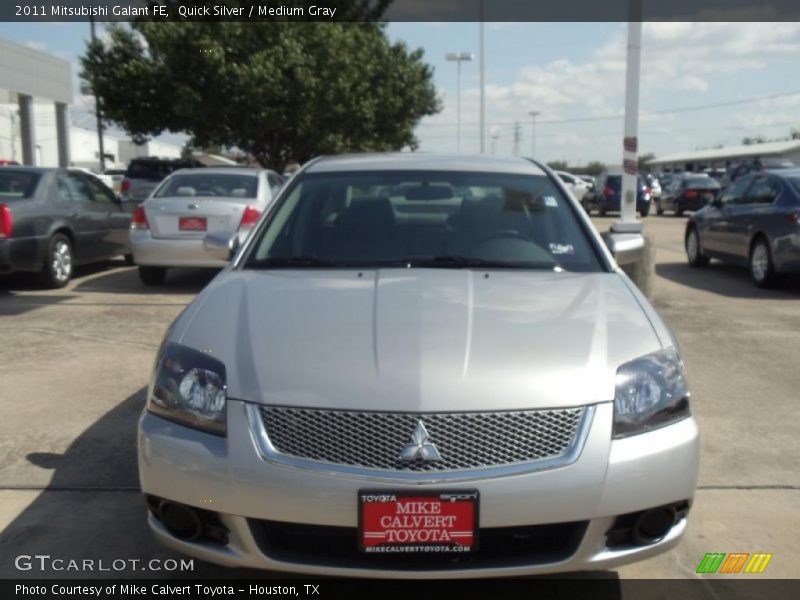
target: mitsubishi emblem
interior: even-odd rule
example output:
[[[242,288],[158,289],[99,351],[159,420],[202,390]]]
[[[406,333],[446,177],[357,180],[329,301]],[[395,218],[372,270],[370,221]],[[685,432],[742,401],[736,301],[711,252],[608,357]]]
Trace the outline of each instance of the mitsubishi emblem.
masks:
[[[435,445],[429,441],[430,437],[422,421],[418,420],[416,427],[411,435],[411,442],[405,445],[400,456],[400,460],[404,462],[412,462],[418,459],[428,462],[440,461],[441,457]]]

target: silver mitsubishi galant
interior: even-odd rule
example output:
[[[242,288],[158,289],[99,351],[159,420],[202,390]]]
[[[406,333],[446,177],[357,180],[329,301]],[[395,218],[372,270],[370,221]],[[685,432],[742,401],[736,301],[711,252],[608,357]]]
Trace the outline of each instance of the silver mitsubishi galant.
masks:
[[[641,253],[642,238],[635,234],[599,235],[573,196],[549,169],[524,159],[406,154],[378,154],[321,158],[308,163],[282,191],[240,248],[237,239],[211,233],[203,240],[207,253],[232,261],[172,324],[159,351],[139,432],[139,470],[151,528],[163,543],[186,554],[224,565],[316,574],[386,577],[486,577],[612,568],[663,553],[679,543],[696,488],[699,432],[691,413],[684,367],[676,338],[618,265]]]

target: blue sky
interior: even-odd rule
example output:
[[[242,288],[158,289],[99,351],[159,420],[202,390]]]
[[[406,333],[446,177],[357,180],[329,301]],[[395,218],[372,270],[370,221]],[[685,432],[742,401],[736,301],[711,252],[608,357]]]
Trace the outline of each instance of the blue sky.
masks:
[[[796,76],[800,62],[800,23],[646,23],[644,28],[641,97],[640,150],[660,155],[719,144],[736,144],[746,135],[786,136],[792,127],[800,128],[800,83]],[[487,151],[512,154],[514,122],[521,122],[520,153],[530,155],[532,143],[529,110],[540,111],[536,133],[536,156],[543,160],[563,159],[580,165],[592,160],[618,164],[621,156],[622,118],[605,118],[621,114],[623,107],[626,35],[625,23],[487,23],[486,30]],[[417,131],[422,151],[454,151],[456,147],[456,67],[444,59],[445,52],[460,51],[478,53],[480,27],[475,23],[394,23],[387,28],[391,38],[425,50],[425,59],[434,67],[434,82],[444,104],[442,113],[424,120]],[[90,27],[84,23],[1,23],[0,36],[75,61],[83,49]],[[477,61],[462,65],[462,152],[479,151],[479,73]],[[710,109],[652,115],[646,113],[742,100],[741,104]],[[73,112],[79,125],[92,125],[84,100],[79,99],[79,108]],[[748,101],[778,94],[791,94],[768,100]],[[563,122],[587,118],[599,119],[592,121]]]

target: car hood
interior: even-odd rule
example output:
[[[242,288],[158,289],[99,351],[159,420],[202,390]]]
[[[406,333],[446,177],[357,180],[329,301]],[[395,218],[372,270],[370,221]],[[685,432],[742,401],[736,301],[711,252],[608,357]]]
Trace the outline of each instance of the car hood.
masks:
[[[458,269],[389,269],[364,271],[318,270],[226,271],[211,283],[174,327],[170,339],[211,354],[225,363],[230,398],[268,404],[366,410],[435,411],[491,410],[572,406],[614,399],[614,375],[619,364],[661,348],[660,340],[630,289],[619,274],[494,271],[488,273]]]

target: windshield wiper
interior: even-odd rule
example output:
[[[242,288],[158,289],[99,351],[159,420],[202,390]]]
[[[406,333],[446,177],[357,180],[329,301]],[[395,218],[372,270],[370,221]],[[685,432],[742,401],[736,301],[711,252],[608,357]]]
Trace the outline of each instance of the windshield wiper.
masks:
[[[273,257],[251,261],[246,264],[246,268],[261,268],[265,269],[278,268],[310,268],[329,267],[346,266],[341,263],[332,260],[306,256],[297,256],[293,257]]]
[[[406,264],[411,267],[430,268],[479,268],[534,269],[543,269],[552,270],[559,265],[554,261],[514,261],[492,260],[456,255],[445,255],[443,256],[404,259],[403,261],[398,261]]]

